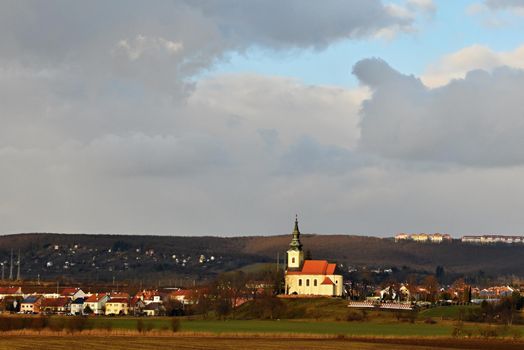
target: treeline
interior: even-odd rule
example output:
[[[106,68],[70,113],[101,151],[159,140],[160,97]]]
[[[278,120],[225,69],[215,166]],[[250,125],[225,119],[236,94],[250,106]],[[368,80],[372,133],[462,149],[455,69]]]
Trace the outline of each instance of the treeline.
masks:
[[[496,303],[490,303],[486,301],[483,301],[478,309],[461,310],[459,316],[459,320],[474,322],[479,322],[502,324],[510,326],[513,324],[524,324],[524,320],[520,313],[524,306],[524,298],[518,292],[514,292],[512,296],[502,299]]]
[[[97,329],[108,331],[113,331],[113,321],[110,319],[100,321],[82,316],[62,317],[36,316],[0,316],[0,332],[4,332],[20,330],[32,330],[38,332],[46,330],[54,332],[60,332],[65,331],[70,334],[78,333],[83,331]],[[136,330],[140,333],[150,332],[155,326],[154,322],[149,320],[145,321],[141,319],[136,319]],[[160,330],[170,330],[176,333],[180,328],[180,321],[175,318],[171,318],[169,323],[163,324]]]
[[[85,317],[77,316],[65,318],[63,317],[56,317],[52,318],[47,316],[38,316],[34,317],[30,316],[0,316],[0,332],[29,329],[31,330],[40,331],[47,329],[51,331],[59,332],[65,330],[69,333],[74,333],[93,328],[93,322],[89,322]]]
[[[212,316],[221,319],[229,317],[235,317],[240,305],[248,302],[254,305],[260,318],[276,318],[280,315],[278,312],[282,307],[282,303],[276,295],[280,293],[282,289],[283,278],[283,271],[275,271],[273,268],[252,273],[246,273],[242,271],[236,271],[222,274],[212,282],[205,286],[197,289],[194,292],[192,304],[186,306],[186,314],[199,314],[206,318]]]

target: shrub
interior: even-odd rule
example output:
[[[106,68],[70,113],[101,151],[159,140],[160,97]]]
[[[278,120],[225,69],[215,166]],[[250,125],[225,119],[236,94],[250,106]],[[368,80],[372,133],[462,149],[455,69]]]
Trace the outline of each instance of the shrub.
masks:
[[[10,321],[8,317],[3,316],[1,317],[0,318],[0,331],[3,332],[10,330],[10,325],[11,327]]]
[[[104,329],[109,332],[112,331],[113,328],[113,324],[111,320],[106,320],[106,321],[102,323],[101,328]]]
[[[173,332],[177,332],[180,328],[180,321],[176,318],[173,317],[171,320],[171,329]]]
[[[39,316],[41,317],[36,317],[32,318],[30,328],[34,330],[40,331],[48,325],[47,317],[43,316]]]
[[[50,330],[54,331],[59,332],[63,330],[65,326],[65,319],[61,317],[56,317],[58,318],[51,318],[48,326]]]
[[[499,336],[499,333],[497,329],[492,327],[486,327],[484,328],[479,328],[479,330],[478,331],[480,336],[487,338],[494,338]]]
[[[426,318],[424,321],[424,323],[429,324],[436,324],[437,322],[433,319],[430,317]]]
[[[80,316],[75,316],[68,319],[65,326],[65,327],[68,333],[71,333],[80,332],[85,328],[86,324],[86,320],[84,317]]]
[[[144,327],[144,331],[147,332],[151,331],[153,328],[153,322],[149,321],[145,323]]]
[[[514,328],[511,331],[511,336],[514,340],[518,340],[519,339],[522,337],[522,333],[520,329]]]
[[[359,312],[352,310],[351,310],[347,313],[346,320],[350,322],[355,321],[362,321],[366,319],[367,317],[367,315],[363,312]]]
[[[142,319],[138,319],[136,323],[136,328],[139,333],[142,333],[144,330],[144,323]]]

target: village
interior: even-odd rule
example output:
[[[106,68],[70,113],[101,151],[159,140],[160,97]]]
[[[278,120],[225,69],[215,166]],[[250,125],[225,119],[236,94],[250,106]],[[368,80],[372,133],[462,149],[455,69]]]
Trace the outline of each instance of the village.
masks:
[[[357,283],[350,280],[345,281],[338,265],[324,260],[315,260],[307,258],[300,239],[300,231],[296,217],[287,255],[285,272],[281,271],[279,264],[273,269],[256,274],[248,274],[238,271],[226,274],[211,283],[183,287],[177,286],[157,288],[142,288],[130,285],[115,286],[91,285],[86,288],[80,286],[70,287],[62,287],[48,283],[44,286],[41,282],[31,284],[7,285],[0,287],[0,313],[22,314],[103,316],[173,316],[206,313],[212,310],[218,311],[225,315],[244,304],[257,299],[274,299],[335,298],[346,300],[348,308],[375,308],[409,310],[426,308],[441,305],[495,303],[516,295],[521,296],[521,285],[496,285],[479,287],[466,283],[462,278],[450,284],[439,283],[437,277],[429,275],[420,283],[413,281],[395,282],[387,280],[379,285]],[[389,270],[375,272],[389,274]]]

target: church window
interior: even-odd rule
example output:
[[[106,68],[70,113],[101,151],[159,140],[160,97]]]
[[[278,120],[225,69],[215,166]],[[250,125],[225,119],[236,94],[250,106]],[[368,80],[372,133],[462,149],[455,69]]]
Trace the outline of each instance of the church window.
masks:
[[[306,279],[306,286],[309,286],[310,284],[310,280],[308,279]]]
[[[314,282],[314,286],[317,286],[317,281],[315,278]]]
[[[292,262],[294,265],[295,261],[295,257],[292,257]]]
[[[302,279],[299,279],[298,281],[298,285],[301,286],[302,286]]]

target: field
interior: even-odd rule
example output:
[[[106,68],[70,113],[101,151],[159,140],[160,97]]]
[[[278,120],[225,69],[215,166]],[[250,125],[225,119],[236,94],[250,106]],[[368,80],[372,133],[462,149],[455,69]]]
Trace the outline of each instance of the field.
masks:
[[[487,328],[499,331],[502,327],[477,324],[465,324],[464,329],[471,330],[472,338],[452,338],[455,321],[440,320],[435,324],[428,324],[420,320],[413,323],[389,320],[382,318],[358,322],[299,320],[224,320],[182,319],[177,333],[170,330],[172,319],[164,317],[150,318],[110,317],[88,318],[89,324],[85,331],[53,331],[47,328],[41,331],[23,330],[0,333],[0,350],[37,349],[73,349],[77,350],[102,348],[111,350],[116,349],[269,349],[297,348],[306,349],[380,349],[384,350],[461,349],[504,349],[511,350],[524,348],[524,341],[513,334],[523,334],[524,326],[514,326],[502,338],[480,337],[479,329]],[[137,331],[138,319],[142,322],[146,330],[141,333]],[[445,309],[431,309],[434,315],[449,311]],[[55,317],[54,321],[73,319],[70,317]]]
[[[429,317],[433,318],[450,319],[454,320],[458,319],[460,311],[464,309],[464,311],[477,309],[480,307],[476,305],[466,305],[468,306],[460,305],[461,306],[455,305],[450,306],[445,306],[432,308],[425,310],[421,311],[418,318],[425,318]]]
[[[219,335],[253,334],[270,335],[278,334],[295,336],[299,335],[338,336],[409,337],[450,337],[455,326],[453,321],[439,321],[435,324],[429,324],[419,321],[414,323],[393,321],[375,320],[354,322],[336,321],[290,320],[227,320],[223,321],[217,320],[186,320],[181,320],[179,331],[185,333],[201,333]],[[101,317],[89,319],[90,324],[88,328],[96,330],[133,331],[137,329],[137,318],[126,317],[120,318]],[[171,325],[171,318],[141,318],[145,329],[156,331],[169,332]],[[502,326],[490,326],[470,323],[472,324],[465,324],[464,329],[469,330],[476,336],[479,329],[487,328],[503,330]],[[524,326],[513,326],[507,334],[511,337],[514,333],[524,335]]]
[[[356,339],[340,338],[319,338],[315,339],[299,338],[253,337],[246,338],[240,337],[205,337],[183,336],[179,337],[157,336],[111,336],[95,335],[63,336],[27,336],[10,337],[0,336],[0,350],[35,350],[64,350],[73,349],[78,350],[97,349],[118,350],[141,349],[258,349],[264,350],[292,348],[330,350],[340,349],[357,350],[371,350],[375,349],[388,350],[399,350],[456,349],[483,349],[512,350],[522,349],[523,343],[517,343],[509,341],[474,339],[423,339],[409,338],[405,339],[385,338],[360,338]]]
[[[328,334],[335,335],[339,334],[353,336],[404,336],[408,335],[413,336],[450,336],[452,331],[452,326],[439,324],[433,325],[429,325],[422,323],[411,324],[407,323],[346,322],[331,322],[321,321],[317,322],[307,321],[246,321],[232,320],[230,321],[197,321],[183,322],[181,330],[184,331],[203,332],[222,333],[240,333],[244,332],[265,333],[308,334]]]

